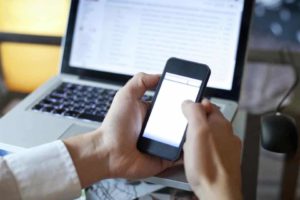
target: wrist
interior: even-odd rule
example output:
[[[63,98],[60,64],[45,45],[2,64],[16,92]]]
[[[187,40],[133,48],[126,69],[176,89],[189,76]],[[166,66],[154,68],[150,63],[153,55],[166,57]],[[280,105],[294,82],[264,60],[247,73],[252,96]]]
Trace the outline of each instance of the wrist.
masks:
[[[98,129],[98,130],[67,139],[63,141],[70,154],[79,177],[82,188],[85,188],[94,183],[98,181],[109,177],[109,172],[107,164],[108,156],[108,151],[103,144],[103,135],[102,131]]]
[[[196,195],[201,199],[212,199],[233,200],[242,200],[242,196],[241,187],[240,181],[235,181],[225,177],[223,180],[217,180],[214,182],[202,181],[201,184],[200,184],[196,186],[192,186],[192,188]]]

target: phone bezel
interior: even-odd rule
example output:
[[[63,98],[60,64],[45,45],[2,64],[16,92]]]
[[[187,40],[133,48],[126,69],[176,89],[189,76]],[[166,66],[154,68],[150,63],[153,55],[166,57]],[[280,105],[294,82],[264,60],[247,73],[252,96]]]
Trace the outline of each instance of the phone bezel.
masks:
[[[185,138],[185,132],[180,144],[179,147],[176,147],[163,143],[147,138],[143,137],[144,131],[151,113],[163,81],[164,77],[167,72],[184,76],[197,79],[202,81],[202,83],[196,98],[194,102],[199,102],[202,98],[211,72],[207,65],[184,60],[176,58],[170,58],[167,62],[165,68],[157,86],[156,89],[151,106],[146,115],[138,140],[137,144],[137,148],[142,152],[161,157],[162,158],[173,161],[178,159],[180,155],[181,151]]]

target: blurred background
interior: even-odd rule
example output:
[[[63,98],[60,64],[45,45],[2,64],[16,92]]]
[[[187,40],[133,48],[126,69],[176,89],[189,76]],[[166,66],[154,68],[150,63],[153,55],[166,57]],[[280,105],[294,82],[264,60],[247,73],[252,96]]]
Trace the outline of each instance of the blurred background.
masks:
[[[10,106],[11,102],[15,103],[20,98],[31,92],[48,79],[59,72],[60,45],[62,37],[65,31],[67,19],[70,0],[9,0],[0,0],[0,78],[0,110],[4,110],[6,106]]]
[[[0,117],[8,111],[28,94],[34,90],[51,77],[59,72],[59,66],[61,49],[60,44],[65,31],[70,0],[0,0]],[[261,114],[273,110],[295,80],[295,73],[299,74],[300,68],[300,0],[257,0],[253,13],[252,28],[249,40],[248,58],[246,63],[240,105],[241,109],[246,110],[248,114],[247,129],[253,136],[259,137],[260,131],[259,121]],[[259,154],[257,199],[277,199],[281,191],[285,191],[294,195],[294,192],[300,200],[300,190],[297,184],[298,168],[298,159],[293,160],[287,168],[284,161],[284,156],[271,153],[259,148],[253,148],[253,154]],[[286,107],[285,111],[295,117],[299,126],[300,122],[300,85],[296,89],[285,103]]]
[[[257,0],[256,6],[254,10],[253,26],[252,35],[252,39],[250,43],[250,48],[254,49],[269,50],[279,50],[283,47],[287,46],[294,51],[300,51],[300,0]]]

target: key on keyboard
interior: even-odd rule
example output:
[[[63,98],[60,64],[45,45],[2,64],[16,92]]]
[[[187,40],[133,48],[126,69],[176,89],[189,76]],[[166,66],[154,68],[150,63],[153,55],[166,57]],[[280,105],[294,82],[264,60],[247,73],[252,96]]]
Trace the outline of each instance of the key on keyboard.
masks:
[[[51,113],[65,116],[94,121],[102,122],[117,91],[115,90],[101,88],[70,83],[62,83],[59,87],[54,90],[31,109],[38,111]]]
[[[89,86],[85,86],[77,84],[71,83],[62,83],[59,87],[54,90],[37,104],[33,106],[32,110],[44,112],[76,118],[94,121],[101,122],[103,121],[117,91],[118,90],[106,89],[97,87]],[[146,95],[142,98],[146,101],[149,101],[153,98],[150,96],[146,96]]]

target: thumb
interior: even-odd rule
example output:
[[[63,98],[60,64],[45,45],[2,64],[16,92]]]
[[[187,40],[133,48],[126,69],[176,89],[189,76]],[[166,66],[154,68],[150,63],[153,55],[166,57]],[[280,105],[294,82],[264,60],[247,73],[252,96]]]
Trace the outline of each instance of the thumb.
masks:
[[[146,91],[154,88],[157,84],[160,78],[160,76],[158,75],[152,75],[144,73],[137,73],[133,78],[128,81],[124,87],[124,90],[126,90],[128,94],[129,93],[135,98],[139,99],[143,96]]]
[[[187,120],[188,120],[189,124],[192,123],[198,123],[202,121],[207,121],[206,112],[203,106],[199,103],[195,103],[190,100],[187,100],[182,103],[182,109],[183,113]]]

